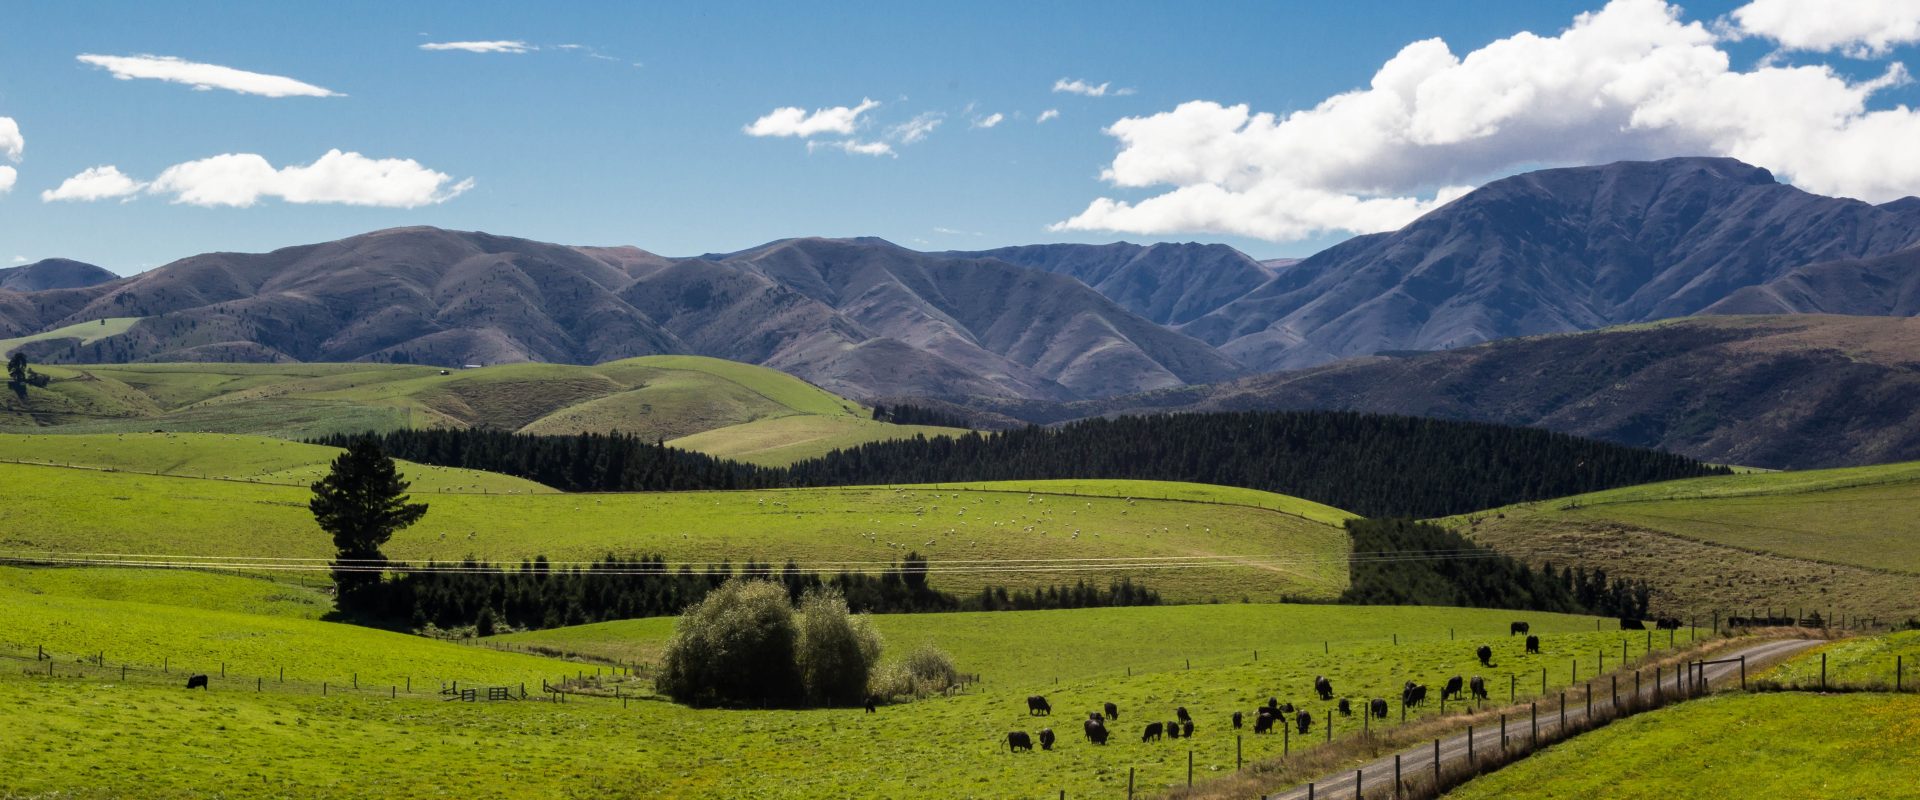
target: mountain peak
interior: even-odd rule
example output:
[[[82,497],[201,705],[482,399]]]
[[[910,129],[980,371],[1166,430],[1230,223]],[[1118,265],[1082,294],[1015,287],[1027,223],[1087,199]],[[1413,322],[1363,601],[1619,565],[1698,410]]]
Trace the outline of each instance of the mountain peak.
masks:
[[[119,276],[103,268],[82,262],[61,258],[51,258],[15,267],[0,268],[0,290],[31,292],[58,289],[84,288],[116,280]]]

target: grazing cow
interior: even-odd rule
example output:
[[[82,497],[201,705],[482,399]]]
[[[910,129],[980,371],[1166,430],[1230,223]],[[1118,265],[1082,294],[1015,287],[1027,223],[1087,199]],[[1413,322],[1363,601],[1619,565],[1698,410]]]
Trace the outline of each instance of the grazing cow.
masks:
[[[1389,704],[1385,699],[1375,698],[1370,701],[1370,708],[1372,715],[1376,718],[1384,719],[1388,716],[1389,708]]]
[[[1676,630],[1683,626],[1681,621],[1676,618],[1664,617],[1656,619],[1656,628],[1659,630]]]
[[[1639,619],[1633,618],[1622,617],[1619,621],[1621,630],[1645,630],[1645,626],[1643,621]]]
[[[1347,698],[1341,698],[1338,702],[1337,709],[1342,717],[1350,717],[1352,714],[1351,704]]]
[[[1028,697],[1027,702],[1030,715],[1050,715],[1051,711],[1050,705],[1045,697],[1036,695]]]
[[[1535,635],[1528,635],[1525,641],[1525,652],[1529,654],[1539,655],[1539,637]]]
[[[1231,718],[1232,728],[1235,730],[1240,730],[1243,726],[1243,713],[1240,711],[1236,711],[1232,713]]]
[[[1181,721],[1181,734],[1182,738],[1191,738],[1194,734],[1194,723],[1190,719]]]
[[[1275,710],[1281,714],[1292,714],[1296,709],[1295,705],[1290,702],[1278,706]]]
[[[1104,709],[1107,719],[1118,721],[1118,710],[1116,704],[1110,702],[1104,703]]]
[[[1332,699],[1334,692],[1331,681],[1322,676],[1317,676],[1314,683],[1315,689],[1321,700],[1325,701]]]
[[[1187,709],[1183,706],[1176,708],[1176,717],[1182,722],[1190,721],[1191,717]]]
[[[1427,686],[1408,682],[1403,689],[1402,700],[1403,706],[1411,707],[1420,705],[1424,702],[1427,692]]]
[[[186,688],[190,690],[195,688],[199,688],[210,691],[209,680],[208,676],[204,674],[196,674],[189,677]]]
[[[1269,709],[1278,709],[1280,705],[1276,698],[1270,697],[1266,706]]]
[[[1154,722],[1146,725],[1144,729],[1142,742],[1157,741],[1162,738],[1163,728],[1163,724],[1159,722]]]
[[[1089,719],[1083,725],[1086,738],[1091,743],[1097,745],[1105,745],[1109,734],[1105,726],[1099,719]]]
[[[866,713],[875,713],[876,709],[877,700],[870,696],[866,700],[864,706]]]
[[[1460,695],[1464,688],[1464,679],[1460,676],[1453,676],[1447,682],[1442,689],[1441,696],[1442,702]]]
[[[1491,666],[1492,649],[1489,646],[1483,645],[1476,649],[1476,655],[1483,666]]]
[[[1181,730],[1179,721],[1170,721],[1165,724],[1165,731],[1168,738],[1175,739],[1180,738]]]
[[[1088,718],[1089,720],[1104,723],[1106,720],[1102,713],[1098,711],[1093,712],[1089,712]]]
[[[1488,693],[1485,680],[1480,676],[1474,676],[1470,681],[1469,686],[1469,690],[1473,698],[1481,700],[1488,700]]]
[[[1522,621],[1515,621],[1510,624],[1510,636],[1530,633],[1530,627],[1529,623]]]
[[[1015,731],[1008,734],[1007,738],[1010,752],[1016,752],[1022,750],[1031,751],[1033,746],[1030,737],[1026,732],[1020,731]]]
[[[1273,726],[1277,720],[1277,716],[1265,713],[1263,708],[1263,713],[1258,714],[1254,724],[1253,731],[1256,735],[1261,734],[1271,733]]]
[[[1313,719],[1312,715],[1304,709],[1296,713],[1295,718],[1296,731],[1300,734],[1305,735],[1310,731]]]
[[[1042,728],[1039,733],[1039,740],[1042,750],[1050,751],[1055,741],[1055,733],[1049,728]]]

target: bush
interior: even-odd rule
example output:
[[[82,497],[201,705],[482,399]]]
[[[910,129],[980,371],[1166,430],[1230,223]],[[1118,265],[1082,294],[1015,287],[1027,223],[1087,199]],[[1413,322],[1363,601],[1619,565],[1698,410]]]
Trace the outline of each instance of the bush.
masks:
[[[796,657],[799,636],[785,587],[775,583],[752,580],[731,580],[682,613],[670,642],[655,687],[676,701],[693,706],[792,707],[804,700],[804,685]]]
[[[798,665],[810,702],[817,705],[857,705],[865,700],[870,676],[882,650],[882,639],[865,615],[851,615],[842,592],[834,588],[821,588],[808,591],[801,601]]]
[[[945,692],[959,684],[960,674],[950,656],[930,643],[924,643],[905,659],[875,673],[871,681],[869,690],[873,696],[888,699],[899,697],[918,698]]]

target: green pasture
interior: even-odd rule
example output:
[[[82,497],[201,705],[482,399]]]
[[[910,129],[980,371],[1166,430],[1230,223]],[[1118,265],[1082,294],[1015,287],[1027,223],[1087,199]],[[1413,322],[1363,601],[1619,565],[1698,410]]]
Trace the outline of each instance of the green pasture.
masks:
[[[670,561],[798,563],[813,570],[876,572],[915,551],[937,563],[929,581],[937,588],[969,594],[985,586],[1033,587],[1087,580],[1099,586],[1123,576],[1156,589],[1169,601],[1331,599],[1347,586],[1347,536],[1338,528],[1257,507],[992,491],[873,487],[762,491],[571,495],[435,493],[422,489],[415,494],[431,506],[422,522],[396,536],[384,551],[403,561],[482,559],[514,563],[543,554],[556,561],[588,561],[608,555],[665,555]],[[332,557],[331,541],[311,521],[306,487],[0,463],[9,502],[0,505],[0,554],[105,553],[254,559]]]
[[[668,441],[670,446],[766,466],[782,466],[826,455],[833,450],[850,448],[869,443],[922,436],[928,437],[949,436],[963,432],[956,429],[921,425],[896,425],[858,416],[791,415],[763,419],[704,431]]]
[[[305,487],[325,476],[340,449],[262,437],[215,434],[0,434],[0,461],[263,483]],[[534,493],[556,491],[535,482],[491,472],[424,465],[402,461],[398,465],[415,492]]]
[[[1762,678],[1792,687],[1820,687],[1824,655],[1827,685],[1835,688],[1887,690],[1895,687],[1897,677],[1902,688],[1909,691],[1920,688],[1920,631],[1905,631],[1883,635],[1843,639],[1797,657],[1768,671]]]
[[[1578,737],[1467,784],[1446,796],[1460,800],[1527,798],[1619,798],[1623,800],[1722,800],[1728,797],[1806,798],[1894,798],[1915,796],[1915,771],[1920,768],[1920,697],[1868,694],[1822,696],[1798,692],[1717,696],[1634,717]]]
[[[19,347],[32,342],[66,339],[78,339],[83,346],[102,339],[124,333],[142,317],[118,317],[82,322],[26,336],[0,339],[0,357],[6,356]]]

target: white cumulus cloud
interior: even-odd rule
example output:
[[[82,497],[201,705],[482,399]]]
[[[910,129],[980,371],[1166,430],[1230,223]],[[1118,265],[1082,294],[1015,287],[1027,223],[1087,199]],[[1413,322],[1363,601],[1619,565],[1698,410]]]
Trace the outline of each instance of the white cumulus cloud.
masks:
[[[854,132],[863,114],[879,106],[879,102],[863,98],[861,103],[854,107],[841,106],[818,109],[810,113],[799,107],[780,107],[742,128],[748,135],[758,137],[779,137],[783,136],[808,137],[820,134],[848,135]]]
[[[25,144],[24,139],[16,120],[9,117],[0,117],[0,154],[17,163],[23,155]]]
[[[306,97],[333,97],[341,95],[328,89],[287,77],[253,72],[217,65],[193,62],[174,57],[149,55],[121,56],[84,54],[77,56],[79,61],[105,69],[119,80],[149,79],[184,84],[199,90],[222,89],[244,94],[277,98],[301,96]]]
[[[1005,114],[996,112],[982,117],[978,117],[973,120],[971,125],[973,128],[986,129],[992,128],[1000,124],[1005,118]]]
[[[1047,109],[1039,114],[1035,119],[1036,124],[1042,124],[1059,117],[1061,113],[1056,109]]]
[[[0,166],[0,196],[9,193],[17,181],[17,172],[13,167],[7,166]]]
[[[1111,82],[1103,82],[1096,85],[1081,79],[1070,79],[1062,78],[1057,80],[1053,86],[1052,91],[1056,93],[1068,93],[1091,97],[1118,96],[1130,95],[1135,92],[1132,88],[1112,88]]]
[[[1892,64],[1880,78],[1853,83],[1826,65],[1733,67],[1718,35],[1661,0],[1614,0],[1598,11],[1580,15],[1554,37],[1521,32],[1459,57],[1439,38],[1411,43],[1376,71],[1369,86],[1328,98],[1312,108],[1282,115],[1197,99],[1149,116],[1123,118],[1106,129],[1121,147],[1102,177],[1116,187],[1160,192],[1137,202],[1103,196],[1052,229],[1163,233],[1201,230],[1288,242],[1333,231],[1366,232],[1395,229],[1481,181],[1531,167],[1688,155],[1726,155],[1765,167],[1804,189],[1880,202],[1920,192],[1920,113],[1903,106],[1869,111],[1870,98],[1909,79],[1903,66]]]
[[[456,181],[446,174],[429,169],[410,159],[377,159],[333,149],[310,164],[275,168],[264,157],[254,154],[226,154],[170,166],[145,188],[149,194],[172,196],[173,202],[193,205],[248,207],[268,197],[296,204],[332,204],[408,208],[442,203],[473,187],[472,179]]]
[[[1731,12],[1732,21],[1739,32],[1773,40],[1786,49],[1820,52],[1839,52],[1861,58],[1883,55],[1892,47],[1920,41],[1920,3],[1915,0],[1755,0]]]
[[[90,168],[66,180],[57,188],[41,192],[42,202],[67,201],[87,202],[113,198],[131,198],[147,186],[123,174],[116,166],[103,165]]]
[[[859,155],[897,157],[897,154],[888,143],[877,141],[862,141],[853,139],[843,140],[816,140],[807,142],[807,148],[810,153],[818,149],[838,149],[850,155]]]
[[[495,53],[508,54],[521,54],[539,49],[523,41],[513,40],[485,40],[475,41],[430,42],[420,44],[419,49],[429,51],[452,51],[487,54]],[[576,49],[579,45],[563,45],[561,49]]]

